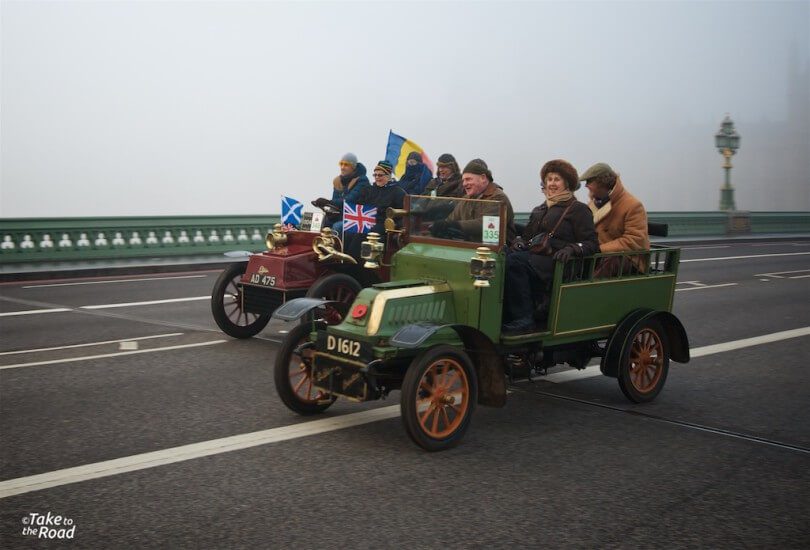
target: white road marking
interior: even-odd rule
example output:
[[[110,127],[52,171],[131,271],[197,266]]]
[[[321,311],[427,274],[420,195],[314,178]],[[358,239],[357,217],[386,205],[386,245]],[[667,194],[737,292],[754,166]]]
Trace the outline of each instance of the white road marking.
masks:
[[[214,341],[163,347],[138,350],[78,357],[67,358],[35,362],[23,363],[0,366],[0,370],[38,366],[90,360],[95,359],[121,356],[174,350],[213,345],[226,342],[228,340],[216,340]]]
[[[810,254],[810,252],[795,252],[793,253],[779,253],[769,254],[749,255],[739,256],[723,257],[705,258],[680,260],[681,263],[713,261],[734,260],[740,259],[763,258],[789,256],[806,255]]]
[[[759,345],[765,344],[798,337],[810,335],[810,326],[795,329],[718,344],[694,348],[689,352],[692,359],[708,355]],[[568,370],[537,378],[536,380],[543,380],[558,383],[598,376],[601,372],[598,365],[587,367],[582,370]]]
[[[688,250],[707,249],[728,248],[731,246],[729,245],[703,245],[705,246],[701,246],[683,247],[680,249],[684,250]]]
[[[810,277],[810,275],[802,275],[800,276],[794,276],[788,277],[791,279],[800,279]]]
[[[725,284],[707,285],[695,286],[688,288],[679,288],[681,289],[675,288],[675,292],[685,291],[700,290],[710,288],[717,288],[722,287],[735,286],[739,283],[723,283]]]
[[[0,313],[0,317],[37,314],[52,313],[73,311],[68,308],[55,308],[53,309],[45,309],[27,310],[10,312]]]
[[[34,475],[0,482],[0,499],[20,494],[87,480],[100,478],[223,453],[304,437],[398,417],[400,413],[399,404],[365,411],[238,435],[157,451]]]
[[[690,355],[693,358],[734,350],[742,348],[771,343],[783,340],[810,335],[810,327],[802,327],[800,328],[784,331],[718,344],[705,346],[691,350]]]
[[[360,412],[233,436],[105,461],[0,482],[0,498],[41,490],[53,487],[135,471],[232,451],[329,432],[378,421],[395,418],[400,415],[400,405],[393,405]],[[697,357],[802,336],[810,335],[810,326],[802,328],[693,349],[690,356]],[[544,379],[559,383],[599,375],[599,365],[589,367],[581,371],[565,371],[550,375]]]
[[[796,273],[806,273],[810,272],[810,269],[804,269],[800,270],[796,270],[777,272],[757,274],[753,275],[756,277],[761,277],[784,278],[787,276],[790,278],[802,278],[808,275],[799,277],[795,276],[789,276],[788,275]]]
[[[138,302],[107,304],[98,305],[80,306],[80,309],[86,309],[90,310],[114,308],[129,307],[170,303],[205,300],[210,300],[212,296],[204,296],[181,298],[158,300]]]
[[[0,352],[0,356],[5,355],[32,353],[57,350],[101,345],[117,343],[125,341],[134,341],[157,338],[162,338],[182,335],[184,333],[169,333],[156,335],[121,339],[105,341],[93,342],[88,343],[44,348],[38,348],[34,349]]]
[[[64,283],[44,284],[31,285],[23,286],[24,289],[48,287],[75,286],[82,285],[105,284],[114,283],[137,282],[166,280],[195,278],[204,278],[208,275],[189,275],[185,276],[159,277],[115,280],[93,281],[80,282]]]

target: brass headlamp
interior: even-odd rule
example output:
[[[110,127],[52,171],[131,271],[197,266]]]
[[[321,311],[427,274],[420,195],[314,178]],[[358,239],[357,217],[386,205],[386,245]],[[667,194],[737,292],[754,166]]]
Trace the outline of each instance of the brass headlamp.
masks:
[[[380,240],[380,235],[375,232],[370,232],[367,237],[367,239],[361,245],[361,250],[360,254],[362,259],[366,260],[363,267],[373,269],[380,267],[380,262],[384,249],[384,244]]]
[[[318,260],[322,262],[329,260],[335,259],[341,262],[347,262],[355,264],[358,262],[351,256],[341,252],[337,249],[342,247],[342,241],[336,236],[331,228],[327,226],[322,228],[319,235],[313,239],[312,244],[313,251],[318,255]]]
[[[479,288],[490,287],[490,280],[494,279],[496,262],[489,248],[485,247],[477,247],[476,254],[471,260],[470,265],[470,274],[474,279],[474,287]]]
[[[285,246],[287,242],[287,235],[282,230],[282,226],[280,223],[276,223],[271,231],[267,233],[265,243],[268,250],[272,250],[277,247]]]

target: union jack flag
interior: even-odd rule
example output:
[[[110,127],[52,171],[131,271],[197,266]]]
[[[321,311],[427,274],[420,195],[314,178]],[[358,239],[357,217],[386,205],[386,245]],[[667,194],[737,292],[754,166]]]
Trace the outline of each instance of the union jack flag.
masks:
[[[376,223],[377,208],[372,206],[366,206],[358,204],[353,204],[348,202],[344,202],[343,213],[343,233],[366,233],[370,231]]]

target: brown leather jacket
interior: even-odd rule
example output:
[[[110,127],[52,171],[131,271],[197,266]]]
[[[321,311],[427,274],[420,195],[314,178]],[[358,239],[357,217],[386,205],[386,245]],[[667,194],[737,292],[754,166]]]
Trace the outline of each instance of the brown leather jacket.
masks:
[[[495,205],[477,202],[460,201],[447,218],[450,221],[458,221],[463,232],[473,241],[481,241],[483,216],[488,215],[496,216],[500,213]],[[506,225],[507,235],[507,242],[511,242],[515,238],[514,213],[510,201],[500,186],[491,182],[480,195],[467,198],[501,202],[506,205],[507,215]]]

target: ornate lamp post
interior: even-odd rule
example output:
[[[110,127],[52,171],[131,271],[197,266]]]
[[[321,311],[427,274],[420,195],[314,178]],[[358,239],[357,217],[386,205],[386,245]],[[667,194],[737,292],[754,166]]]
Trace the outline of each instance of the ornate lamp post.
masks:
[[[723,167],[725,170],[725,181],[721,191],[720,205],[719,207],[721,211],[732,211],[736,210],[733,193],[734,191],[730,182],[730,171],[732,167],[730,159],[736,152],[739,146],[740,137],[734,129],[734,124],[727,113],[719,131],[715,136],[716,147],[723,156],[725,160]]]

